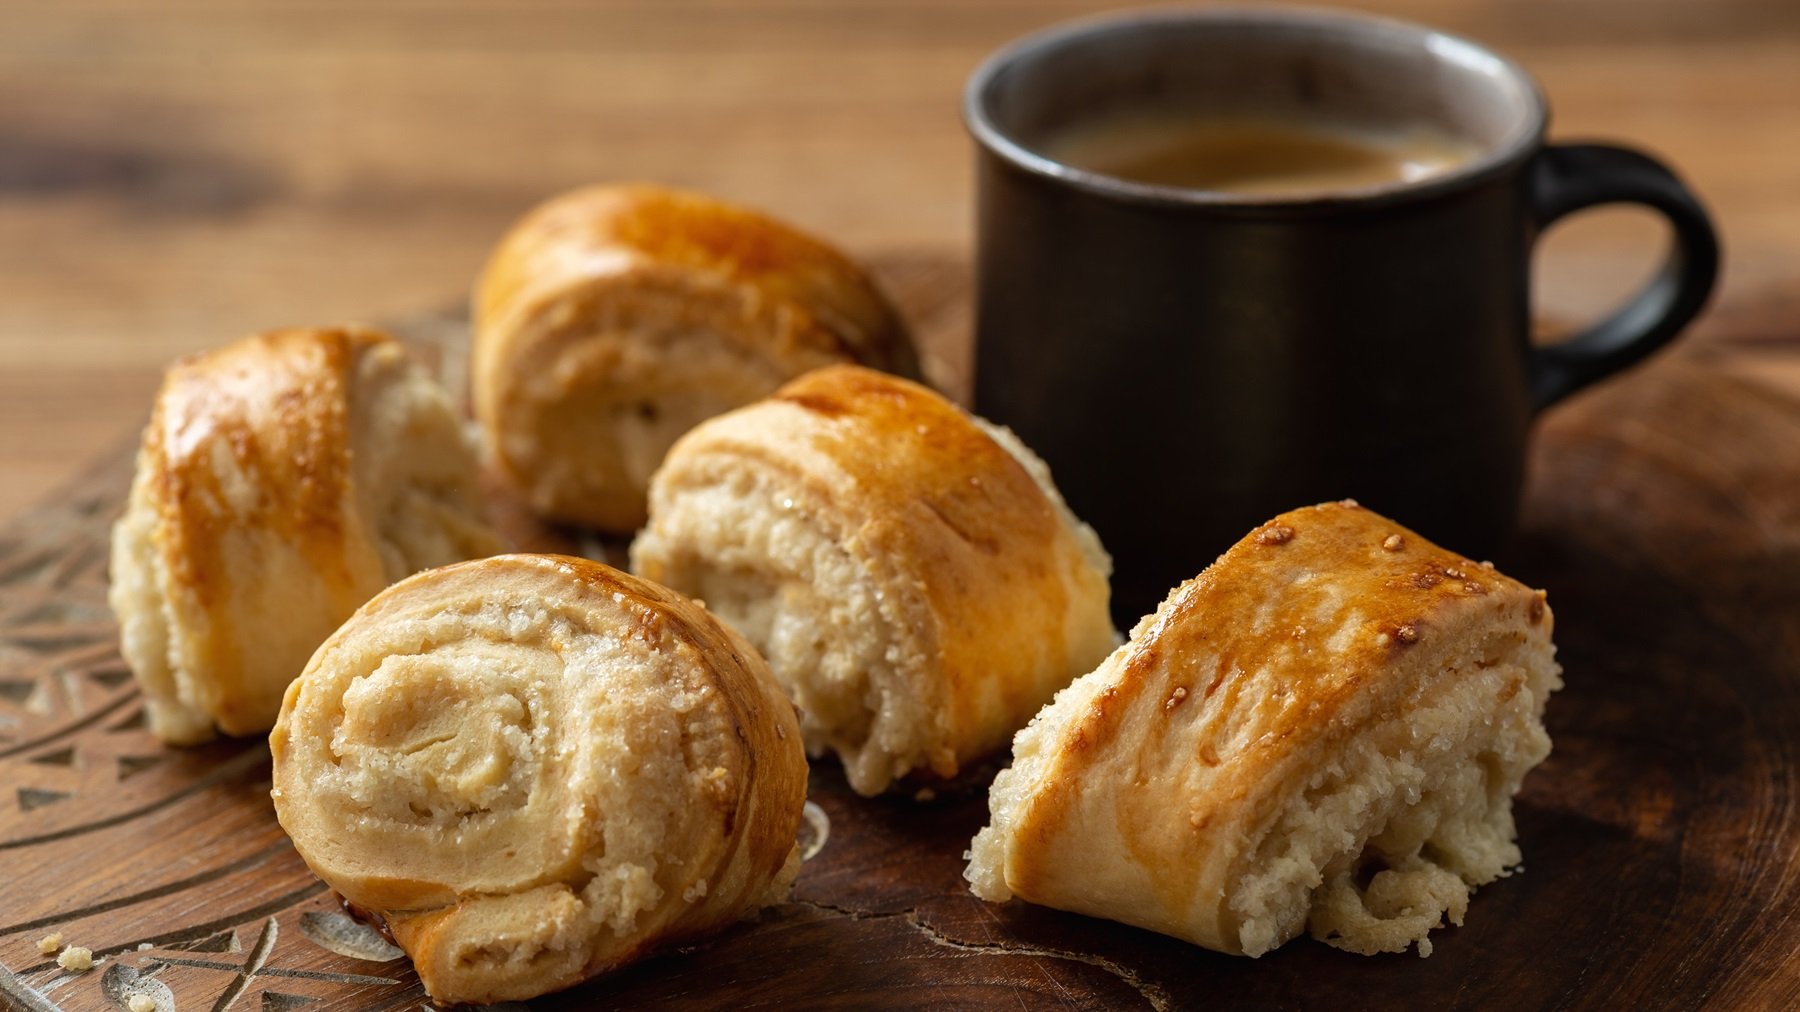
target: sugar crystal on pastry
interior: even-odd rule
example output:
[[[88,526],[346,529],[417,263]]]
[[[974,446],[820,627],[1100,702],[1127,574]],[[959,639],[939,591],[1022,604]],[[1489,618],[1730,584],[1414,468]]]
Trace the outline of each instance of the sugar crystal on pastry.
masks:
[[[1472,892],[1520,864],[1511,802],[1525,776],[1551,749],[1542,721],[1546,698],[1560,683],[1544,594],[1450,553],[1355,504],[1332,503],[1286,513],[1248,535],[1199,576],[1177,588],[1104,663],[1060,693],[1014,740],[1013,762],[991,785],[989,823],[974,838],[966,875],[976,895],[996,903],[1014,898],[1134,924],[1228,953],[1260,956],[1303,931],[1354,952],[1431,951],[1431,930],[1464,920]]]

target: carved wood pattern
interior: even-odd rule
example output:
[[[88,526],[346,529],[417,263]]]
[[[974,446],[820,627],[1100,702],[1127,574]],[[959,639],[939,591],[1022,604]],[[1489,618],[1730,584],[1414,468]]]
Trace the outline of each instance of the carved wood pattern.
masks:
[[[1556,752],[1529,780],[1518,807],[1527,872],[1481,890],[1465,927],[1440,934],[1435,955],[1359,958],[1302,939],[1258,961],[1226,958],[1135,929],[1018,904],[986,906],[963,889],[961,851],[985,814],[983,773],[928,800],[854,798],[831,763],[815,764],[811,795],[829,821],[829,837],[801,876],[792,902],[715,939],[533,1004],[535,1008],[893,1007],[1210,1008],[1398,1007],[1800,1007],[1800,405],[1731,377],[1729,326],[1719,333],[1553,413],[1539,434],[1528,514],[1503,568],[1552,592],[1568,686],[1548,711]],[[134,994],[168,1009],[412,1009],[430,1006],[408,964],[377,936],[346,918],[281,834],[268,803],[268,749],[255,739],[167,750],[144,729],[139,696],[117,654],[105,598],[106,536],[129,479],[133,440],[105,455],[66,492],[0,533],[0,1007],[125,1010]],[[966,279],[958,264],[918,255],[884,259],[881,269],[923,332],[937,380],[965,390]],[[54,930],[100,959],[87,973],[66,973],[35,944]],[[422,320],[410,330],[458,363],[460,328],[451,318]],[[534,547],[569,548],[570,534],[531,526],[513,512],[514,534]],[[1758,348],[1773,342],[1748,315]]]

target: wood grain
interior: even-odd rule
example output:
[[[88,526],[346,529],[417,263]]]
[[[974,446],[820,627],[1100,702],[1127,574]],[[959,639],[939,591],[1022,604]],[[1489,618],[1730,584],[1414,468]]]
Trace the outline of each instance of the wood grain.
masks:
[[[532,1004],[537,1008],[1171,1008],[1791,1008],[1800,1006],[1800,489],[1800,402],[1734,375],[1727,345],[1786,344],[1781,306],[1726,318],[1735,328],[1554,411],[1540,432],[1525,523],[1502,568],[1552,594],[1567,685],[1547,711],[1556,751],[1528,780],[1517,807],[1527,871],[1481,890],[1464,927],[1440,934],[1434,956],[1355,957],[1303,939],[1257,961],[1221,956],[1136,929],[1017,903],[990,907],[965,891],[960,854],[985,816],[986,769],[930,800],[855,798],[832,763],[814,764],[811,794],[830,826],[788,904],[706,943]],[[280,834],[268,802],[268,750],[255,739],[184,750],[162,748],[143,728],[139,696],[118,658],[104,600],[105,534],[129,480],[130,445],[121,443],[60,495],[0,533],[0,1006],[112,1010],[138,992],[190,1009],[416,1009],[426,1002],[406,962],[345,918]],[[879,260],[879,272],[920,328],[940,375],[957,382],[956,349],[966,347],[967,276],[954,261],[902,255]],[[105,958],[95,971],[64,974],[34,944],[55,929]],[[407,330],[455,365],[461,331],[453,319],[421,319]],[[580,539],[514,518],[513,531],[537,547],[568,549]]]
[[[281,324],[407,317],[421,340],[457,341],[459,295],[507,221],[551,192],[597,179],[646,178],[699,187],[757,205],[881,258],[882,269],[928,337],[940,381],[966,380],[969,150],[955,112],[961,82],[985,52],[1031,28],[1138,0],[561,0],[317,3],[310,0],[12,0],[0,5],[0,475],[0,755],[0,1008],[117,1009],[135,992],[183,1009],[415,1009],[425,1000],[407,966],[354,928],[281,837],[267,808],[267,750],[252,742],[167,751],[147,734],[104,607],[105,531],[123,496],[133,440],[164,364],[176,355]],[[1725,237],[1728,263],[1714,308],[1677,352],[1552,412],[1541,429],[1524,528],[1500,564],[1552,593],[1569,684],[1548,712],[1558,749],[1519,802],[1527,873],[1487,887],[1433,956],[1360,959],[1302,941],[1257,962],[1225,959],[1143,932],[1025,906],[987,907],[961,890],[959,854],[982,817],[979,786],[922,803],[855,800],[830,765],[816,765],[812,795],[833,821],[791,904],[708,944],[541,1003],[542,1007],[1239,1007],[1800,1008],[1800,356],[1800,5],[1781,0],[1367,0],[1360,8],[1435,23],[1501,47],[1540,76],[1557,109],[1553,136],[1626,139],[1663,154],[1710,201]],[[1538,303],[1550,319],[1586,320],[1614,302],[1654,261],[1658,227],[1631,212],[1600,211],[1553,231],[1537,260]],[[34,947],[52,929],[106,957],[94,972],[64,975]],[[605,548],[514,514],[513,529],[539,546]]]
[[[115,433],[142,422],[160,370],[173,357],[273,326],[394,318],[457,300],[508,220],[552,193],[593,180],[645,178],[704,188],[770,210],[859,250],[915,249],[940,255],[968,249],[971,153],[956,112],[961,83],[986,52],[1035,27],[1140,0],[514,0],[338,0],[8,0],[0,5],[0,474],[0,517],[10,517],[69,477]],[[1511,53],[1541,77],[1557,111],[1553,136],[1625,138],[1667,156],[1714,206],[1728,245],[1720,308],[1766,302],[1800,274],[1800,5],[1790,0],[1365,0],[1355,6],[1459,30]],[[1600,211],[1556,229],[1539,261],[1540,305],[1557,318],[1591,319],[1652,265],[1658,227],[1626,211]],[[1800,358],[1744,348],[1742,372],[1800,393]]]

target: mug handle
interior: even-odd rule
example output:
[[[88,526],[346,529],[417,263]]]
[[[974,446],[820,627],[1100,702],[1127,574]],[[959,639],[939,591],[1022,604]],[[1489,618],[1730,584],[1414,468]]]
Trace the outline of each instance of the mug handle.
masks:
[[[1703,308],[1719,272],[1719,244],[1711,219],[1695,195],[1665,166],[1641,152],[1608,144],[1551,145],[1539,153],[1532,166],[1531,208],[1539,232],[1561,217],[1595,205],[1636,202],[1663,214],[1673,228],[1673,249],[1654,279],[1613,315],[1560,343],[1532,348],[1529,369],[1533,404],[1538,411],[1583,387],[1642,360],[1675,337]]]

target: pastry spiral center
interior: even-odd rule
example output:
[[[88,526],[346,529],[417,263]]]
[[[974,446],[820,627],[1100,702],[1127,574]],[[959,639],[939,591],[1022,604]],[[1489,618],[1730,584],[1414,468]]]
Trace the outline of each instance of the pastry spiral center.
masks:
[[[341,767],[352,774],[355,800],[388,818],[411,823],[443,823],[522,806],[527,801],[536,759],[535,692],[556,679],[559,662],[545,653],[489,643],[477,648],[465,643],[454,658],[433,652],[388,656],[371,673],[352,682],[342,697],[343,719],[331,741]]]

